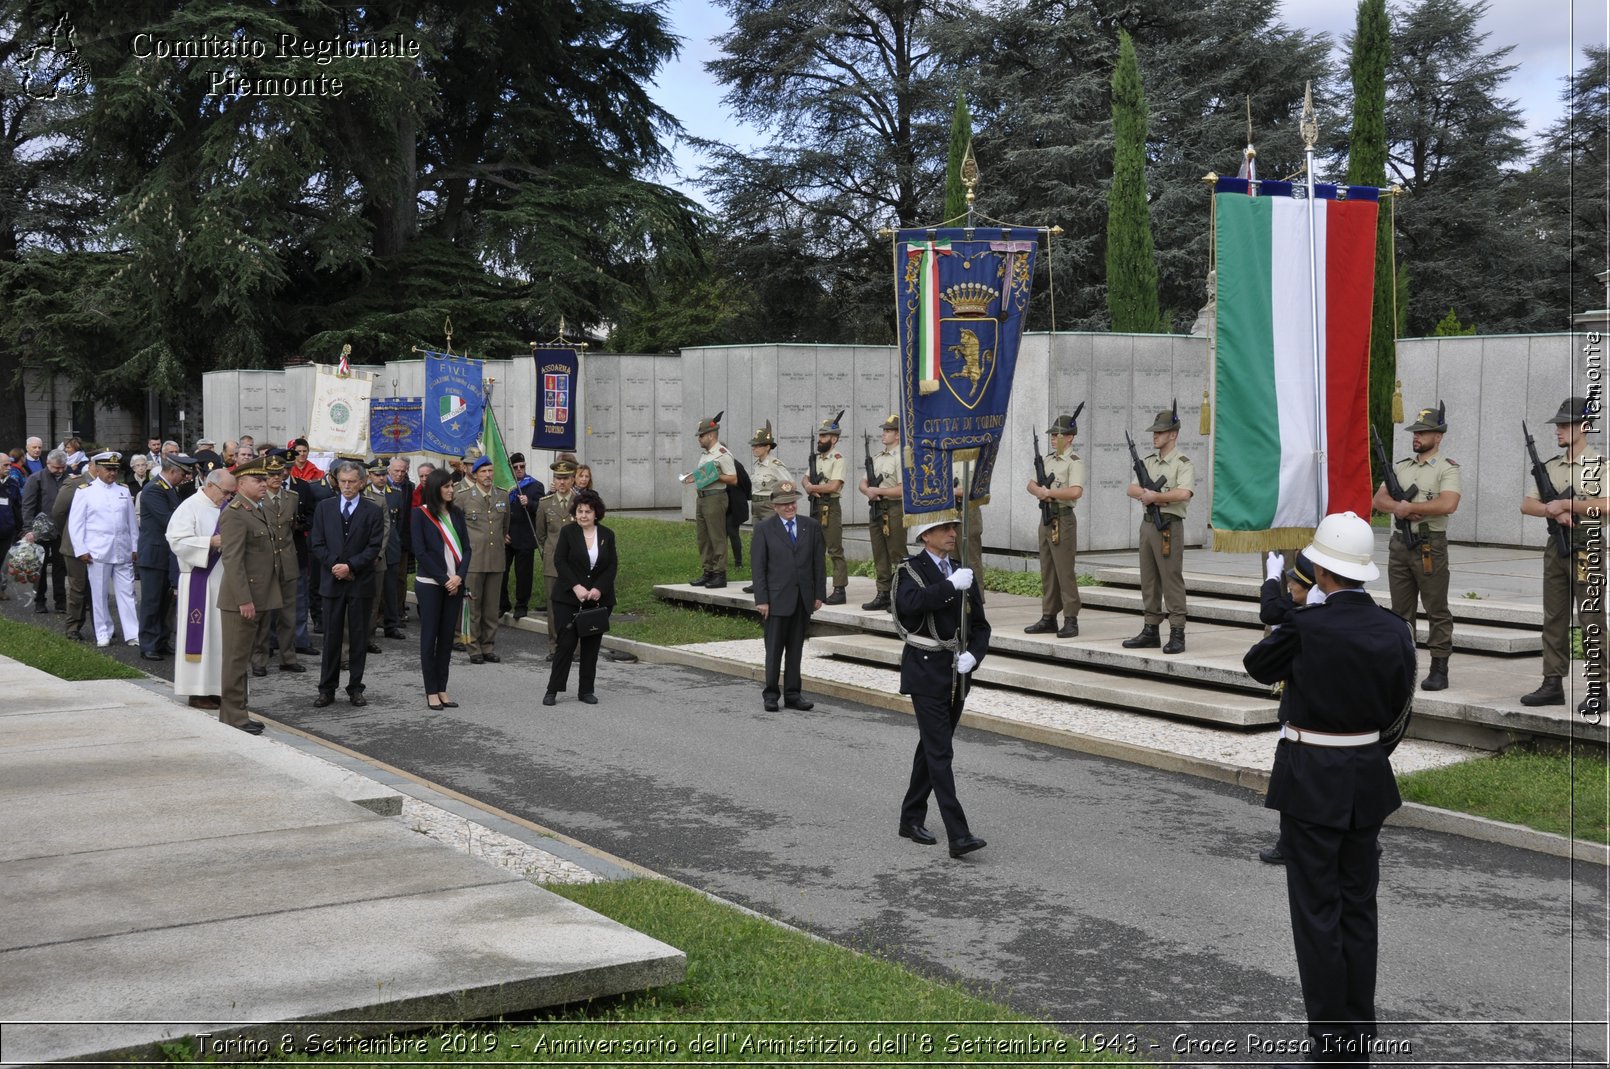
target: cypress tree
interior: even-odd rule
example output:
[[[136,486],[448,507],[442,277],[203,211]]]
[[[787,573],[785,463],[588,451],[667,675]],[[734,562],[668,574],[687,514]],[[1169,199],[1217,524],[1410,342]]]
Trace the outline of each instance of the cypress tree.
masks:
[[[1353,107],[1346,182],[1351,185],[1385,186],[1387,151],[1385,118],[1386,74],[1390,52],[1390,32],[1385,0],[1359,0],[1350,61],[1353,95]],[[1391,202],[1381,201],[1375,261],[1375,287],[1369,360],[1369,420],[1384,442],[1392,441],[1392,397],[1395,389],[1397,325],[1393,322],[1393,282]]]
[[[943,220],[949,225],[959,225],[965,223],[966,205],[966,189],[961,177],[961,171],[966,152],[972,138],[972,119],[963,93],[958,91],[951,126],[949,156],[947,166]]]
[[[1113,332],[1162,332],[1158,301],[1158,277],[1145,176],[1145,151],[1147,131],[1147,111],[1144,92],[1132,39],[1125,30],[1119,32],[1119,58],[1112,79],[1112,115],[1114,138],[1113,177],[1109,193],[1106,261],[1107,273],[1107,299]]]

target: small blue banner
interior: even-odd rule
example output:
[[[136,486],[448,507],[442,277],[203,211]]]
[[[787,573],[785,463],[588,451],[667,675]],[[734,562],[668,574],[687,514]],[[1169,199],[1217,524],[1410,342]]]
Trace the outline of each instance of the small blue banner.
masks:
[[[539,348],[533,352],[536,375],[535,422],[531,445],[538,449],[572,451],[576,449],[578,416],[576,402],[579,396],[579,362],[575,348]]]
[[[427,351],[425,358],[426,393],[423,408],[423,451],[462,457],[479,439],[483,424],[484,388],[482,382],[482,361]]]
[[[370,405],[370,452],[378,455],[424,452],[423,435],[423,397],[403,398],[388,398],[372,398]]]

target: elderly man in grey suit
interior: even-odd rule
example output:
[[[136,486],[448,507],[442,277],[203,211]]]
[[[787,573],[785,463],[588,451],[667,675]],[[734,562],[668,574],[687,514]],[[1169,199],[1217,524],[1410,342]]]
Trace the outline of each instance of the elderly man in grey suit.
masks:
[[[792,483],[784,482],[773,491],[771,501],[776,513],[755,527],[752,542],[752,565],[755,605],[763,619],[766,662],[764,701],[766,711],[777,711],[780,695],[789,709],[810,710],[814,703],[801,698],[801,664],[803,643],[811,614],[822,607],[826,596],[825,544],[820,524],[808,516],[796,515],[799,496]],[[787,656],[782,688],[778,686],[779,667]]]

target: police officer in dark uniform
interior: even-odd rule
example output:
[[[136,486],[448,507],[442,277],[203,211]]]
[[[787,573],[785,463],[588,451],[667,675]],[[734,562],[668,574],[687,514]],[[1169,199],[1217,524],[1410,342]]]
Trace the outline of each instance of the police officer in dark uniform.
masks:
[[[1375,604],[1362,585],[1380,574],[1372,559],[1374,536],[1369,523],[1350,512],[1325,517],[1304,554],[1312,562],[1316,585],[1327,594],[1324,605],[1297,611],[1245,655],[1244,667],[1258,682],[1285,682],[1281,700],[1281,733],[1265,805],[1281,812],[1281,851],[1285,855],[1291,921],[1311,1045],[1309,1057],[1319,1061],[1366,1060],[1374,1037],[1377,942],[1378,835],[1384,818],[1402,805],[1388,756],[1407,721],[1401,715],[1414,692],[1415,654],[1413,638],[1402,618]]]
[[[969,677],[988,649],[990,630],[972,569],[953,566],[958,524],[953,520],[919,524],[911,534],[923,547],[902,562],[893,579],[897,628],[903,640],[900,693],[911,695],[919,734],[907,792],[902,805],[898,834],[923,846],[938,842],[925,826],[928,798],[933,793],[945,825],[951,856],[956,859],[987,845],[984,840],[972,834],[956,794],[952,765],[952,738],[963,709]],[[964,599],[968,616],[964,647],[959,636]]]

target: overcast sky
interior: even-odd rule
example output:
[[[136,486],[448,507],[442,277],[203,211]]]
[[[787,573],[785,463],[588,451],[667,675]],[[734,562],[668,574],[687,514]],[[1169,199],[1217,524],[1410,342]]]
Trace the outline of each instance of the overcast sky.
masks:
[[[1514,45],[1509,61],[1518,66],[1504,92],[1519,103],[1530,134],[1540,132],[1562,114],[1561,79],[1580,63],[1584,45],[1605,43],[1607,34],[1607,12],[1604,0],[1492,0],[1483,23],[1489,49]],[[722,91],[703,66],[719,54],[710,39],[730,28],[726,15],[708,0],[665,0],[672,29],[683,40],[682,55],[664,68],[653,92],[656,100],[678,118],[691,135],[751,145],[759,136],[733,119],[721,102]],[[1341,42],[1354,28],[1357,5],[1346,0],[1284,0],[1280,4],[1281,18],[1287,25],[1329,34],[1340,52]],[[676,184],[697,196],[689,181],[697,175],[701,160],[690,146],[680,144],[675,157],[684,179]]]

